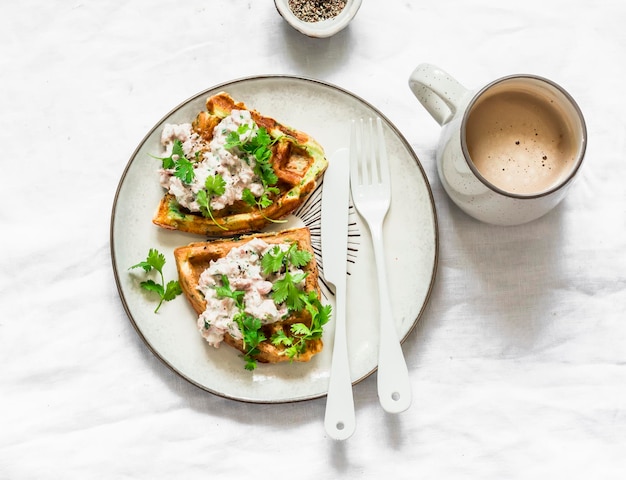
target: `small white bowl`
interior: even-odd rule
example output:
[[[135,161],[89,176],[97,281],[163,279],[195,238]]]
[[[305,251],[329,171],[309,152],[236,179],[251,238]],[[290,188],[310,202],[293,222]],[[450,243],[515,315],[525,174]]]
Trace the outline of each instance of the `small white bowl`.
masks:
[[[346,4],[342,11],[334,17],[316,22],[307,22],[300,19],[296,16],[289,6],[289,0],[275,0],[275,6],[282,17],[294,28],[300,32],[310,37],[319,38],[323,38],[332,36],[346,27],[354,17],[361,5],[362,0],[346,0]]]

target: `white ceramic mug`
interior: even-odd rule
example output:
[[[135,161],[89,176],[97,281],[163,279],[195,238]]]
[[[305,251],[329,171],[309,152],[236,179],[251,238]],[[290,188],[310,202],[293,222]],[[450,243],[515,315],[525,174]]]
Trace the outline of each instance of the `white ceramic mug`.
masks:
[[[500,225],[518,225],[537,219],[555,207],[564,197],[579,169],[585,154],[587,139],[586,125],[581,110],[571,96],[562,88],[550,80],[533,75],[512,75],[495,80],[484,87],[473,91],[467,89],[446,72],[431,64],[420,64],[409,77],[409,86],[420,102],[437,122],[443,127],[437,152],[437,168],[443,187],[455,204],[472,217],[485,222]]]

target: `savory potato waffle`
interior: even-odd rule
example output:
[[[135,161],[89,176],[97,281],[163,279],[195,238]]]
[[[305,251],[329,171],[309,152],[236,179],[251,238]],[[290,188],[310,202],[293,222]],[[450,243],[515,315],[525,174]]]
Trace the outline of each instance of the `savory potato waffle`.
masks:
[[[265,363],[274,363],[292,360],[306,362],[322,350],[321,327],[327,320],[330,310],[322,311],[325,307],[321,307],[318,280],[318,270],[313,252],[308,227],[277,232],[245,236],[235,239],[220,239],[209,242],[197,242],[174,249],[174,254],[181,287],[192,307],[199,316],[199,327],[201,331],[220,313],[207,313],[207,299],[201,288],[202,275],[215,262],[226,257],[233,249],[247,246],[252,240],[259,239],[271,246],[280,245],[296,245],[299,252],[306,252],[307,263],[299,267],[306,276],[302,281],[301,291],[313,300],[308,308],[303,308],[298,311],[289,310],[287,315],[274,322],[265,324],[258,329],[264,338],[255,348],[254,352],[250,355],[250,347],[239,334],[234,335],[226,331],[223,336],[223,341],[237,349],[253,360]],[[304,330],[291,328],[296,324],[303,325],[308,329],[315,330],[317,334],[302,337],[293,333]],[[303,339],[297,349],[289,350],[301,339]],[[280,337],[283,341],[275,341]]]
[[[200,112],[191,124],[191,135],[207,146],[221,131],[221,122],[234,113],[244,111],[248,112],[257,129],[263,129],[269,136],[268,150],[269,154],[268,167],[263,170],[275,179],[264,182],[260,192],[251,195],[252,188],[238,194],[231,203],[217,207],[212,206],[220,186],[209,188],[203,193],[203,206],[197,211],[181,205],[181,200],[169,190],[165,194],[152,221],[160,227],[209,236],[223,237],[259,231],[272,222],[280,221],[298,208],[317,185],[317,181],[328,165],[323,148],[315,140],[305,133],[284,125],[271,118],[249,109],[245,104],[235,101],[228,93],[222,92],[206,99],[206,111]],[[188,170],[196,167],[208,148],[202,147],[191,154],[185,154]],[[261,162],[250,156],[240,160],[252,165],[256,176],[260,174]],[[175,154],[164,161],[164,170],[173,175],[175,168]],[[192,202],[202,203],[197,196]],[[231,152],[237,152],[237,147],[231,147]],[[194,187],[195,191],[192,195],[196,196],[198,187]],[[221,182],[227,185],[223,188],[229,188],[228,182]]]

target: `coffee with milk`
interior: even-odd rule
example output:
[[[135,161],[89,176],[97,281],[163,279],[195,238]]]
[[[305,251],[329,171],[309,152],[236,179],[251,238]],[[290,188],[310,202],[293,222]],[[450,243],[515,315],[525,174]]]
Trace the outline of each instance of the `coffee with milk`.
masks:
[[[587,134],[583,114],[573,98],[561,87],[552,81],[536,75],[517,74],[499,78],[478,89],[467,89],[448,73],[433,64],[419,64],[409,77],[409,86],[418,100],[442,127],[436,158],[438,175],[444,189],[453,202],[464,211],[478,220],[498,225],[518,225],[537,219],[551,210],[564,198],[579,170],[586,150]]]
[[[515,80],[508,80],[485,92],[469,109],[466,122],[464,140],[471,161],[480,175],[498,189],[516,195],[536,195],[549,190],[560,184],[571,172],[575,166],[580,144],[579,135],[575,133],[568,116],[563,110],[564,106],[542,93],[541,89],[531,90]]]

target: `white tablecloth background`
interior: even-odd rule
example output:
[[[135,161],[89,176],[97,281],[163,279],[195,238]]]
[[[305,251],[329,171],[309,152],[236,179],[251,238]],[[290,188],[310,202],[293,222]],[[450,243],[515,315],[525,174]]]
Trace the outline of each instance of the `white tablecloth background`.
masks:
[[[365,0],[351,26],[331,39],[315,40],[300,35],[283,21],[270,0],[81,2],[33,0],[0,4],[0,143],[2,162],[0,293],[0,479],[181,478],[410,478],[464,479],[623,478],[626,473],[626,70],[626,4],[621,0],[532,0],[509,2],[491,0],[403,1]],[[147,349],[129,322],[115,288],[109,245],[110,214],[118,181],[134,148],[157,120],[179,103],[198,92],[227,80],[268,73],[318,78],[354,92],[381,110],[401,131],[420,158],[432,187],[439,219],[440,252],[437,280],[426,312],[404,346],[414,392],[412,408],[397,416],[384,414],[376,401],[376,374],[355,386],[358,430],[346,443],[333,442],[323,432],[324,399],[293,404],[253,405],[223,399],[200,390],[171,372]],[[590,137],[584,169],[565,201],[549,215],[524,227],[490,227],[466,216],[450,203],[439,183],[433,158],[440,130],[406,86],[409,73],[420,62],[434,62],[471,88],[510,73],[535,73],[556,80],[576,98],[586,117]]]

